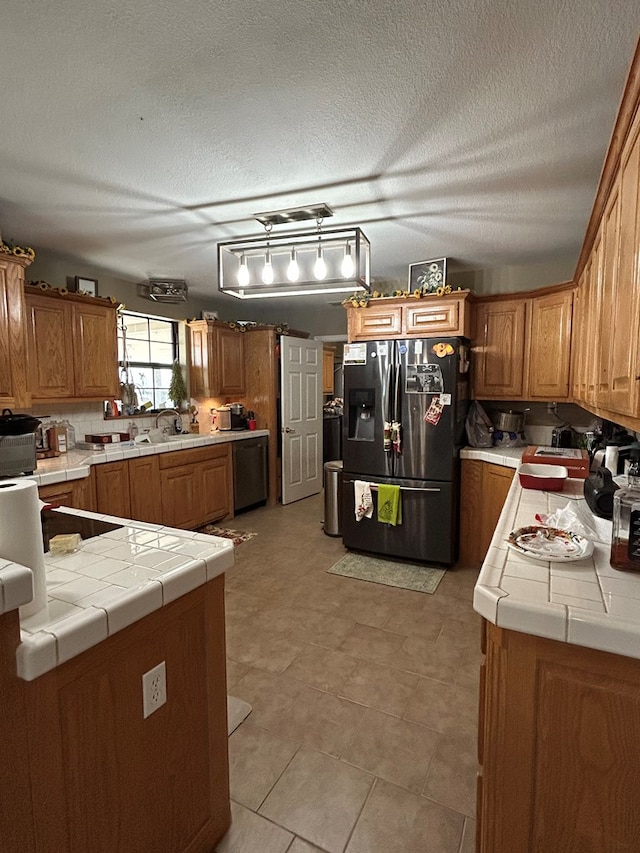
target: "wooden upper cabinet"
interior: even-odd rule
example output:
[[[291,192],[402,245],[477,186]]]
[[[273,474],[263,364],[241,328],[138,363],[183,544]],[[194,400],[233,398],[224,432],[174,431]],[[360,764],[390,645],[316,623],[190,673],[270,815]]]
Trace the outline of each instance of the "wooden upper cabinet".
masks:
[[[528,396],[532,399],[540,398],[566,399],[569,394],[569,377],[572,323],[573,291],[569,290],[532,299],[530,304],[531,322],[529,337]]]
[[[348,341],[355,341],[409,337],[454,336],[471,337],[471,312],[469,302],[470,292],[460,290],[443,296],[429,295],[417,299],[413,297],[380,298],[370,300],[366,307],[357,308],[345,303],[348,321]]]
[[[335,352],[333,348],[324,346],[323,349],[323,387],[322,391],[323,395],[334,395],[334,360]]]
[[[72,313],[73,327],[72,337],[74,356],[75,396],[85,398],[97,398],[101,400],[112,397],[119,397],[119,386],[117,362],[117,343],[116,312],[111,307],[100,304],[84,303],[86,304],[74,304]]]
[[[244,333],[220,323],[205,320],[189,322],[190,356],[189,364],[191,396],[195,398],[222,396],[242,397],[246,390]]]
[[[42,295],[28,294],[26,298],[28,321],[29,361],[29,385],[34,400],[59,399],[72,398],[75,392],[74,371],[74,353],[71,333],[71,307],[69,303]]]
[[[618,254],[620,235],[620,185],[618,179],[614,185],[604,215],[602,226],[602,257],[601,278],[599,284],[599,307],[596,315],[599,319],[596,354],[597,362],[595,405],[606,408],[609,398],[610,392],[610,355],[612,336],[618,332],[612,327],[614,291],[618,276]]]
[[[401,335],[403,331],[402,326],[402,312],[400,304],[390,304],[390,300],[384,299],[381,304],[373,304],[373,300],[366,308],[355,308],[347,305],[348,321],[348,341],[382,339]]]
[[[640,403],[638,387],[640,383],[639,357],[640,289],[640,262],[639,257],[640,235],[640,112],[638,112],[628,142],[623,151],[620,170],[619,215],[620,226],[618,231],[617,254],[617,274],[612,288],[609,343],[608,396],[602,404],[609,410],[640,418]]]
[[[497,299],[479,302],[476,306],[475,325],[475,337],[472,366],[473,374],[473,396],[478,399],[490,399],[494,398],[513,399],[523,398],[525,387],[525,365],[524,361],[527,306],[529,300],[525,298],[515,298],[507,300]]]
[[[31,401],[27,386],[27,344],[24,295],[23,289],[25,268],[32,262],[27,258],[0,254],[0,407],[10,407],[29,406]]]
[[[28,381],[33,401],[101,400],[119,396],[117,353],[116,307],[102,302],[93,302],[90,297],[76,297],[40,290],[28,286],[24,289],[27,314],[28,364]]]

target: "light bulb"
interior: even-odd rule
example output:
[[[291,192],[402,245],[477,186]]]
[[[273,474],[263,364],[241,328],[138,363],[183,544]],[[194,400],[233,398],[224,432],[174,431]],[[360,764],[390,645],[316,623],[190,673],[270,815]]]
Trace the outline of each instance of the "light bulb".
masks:
[[[349,278],[353,277],[355,269],[354,262],[351,253],[351,247],[350,243],[346,243],[345,254],[341,266],[341,273],[344,278]]]
[[[269,250],[267,250],[265,258],[265,264],[262,271],[262,276],[261,276],[263,283],[269,285],[273,283],[274,279],[274,274],[273,267],[271,261],[271,255]]]
[[[237,282],[239,286],[244,287],[249,285],[250,281],[250,275],[244,254],[242,254],[240,260],[240,266],[237,275]]]
[[[322,250],[319,244],[317,252],[317,258],[314,265],[314,277],[318,280],[322,280],[326,277],[327,273],[327,267],[322,254]]]
[[[293,282],[298,281],[300,273],[298,262],[297,262],[295,249],[291,248],[291,258],[287,270],[287,277],[289,281]]]

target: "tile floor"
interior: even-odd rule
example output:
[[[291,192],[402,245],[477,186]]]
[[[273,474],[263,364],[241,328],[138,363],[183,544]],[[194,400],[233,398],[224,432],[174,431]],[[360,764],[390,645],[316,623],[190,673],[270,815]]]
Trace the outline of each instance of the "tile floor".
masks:
[[[328,574],[326,570],[345,553],[341,540],[323,534],[321,495],[285,507],[263,508],[237,516],[232,527],[257,532],[259,536],[235,549],[236,564],[227,576],[228,691],[251,704],[254,710],[229,739],[233,826],[216,850],[220,853],[470,853],[474,848],[477,711],[480,621],[470,605],[477,572],[459,567],[448,572],[433,595],[398,589]]]

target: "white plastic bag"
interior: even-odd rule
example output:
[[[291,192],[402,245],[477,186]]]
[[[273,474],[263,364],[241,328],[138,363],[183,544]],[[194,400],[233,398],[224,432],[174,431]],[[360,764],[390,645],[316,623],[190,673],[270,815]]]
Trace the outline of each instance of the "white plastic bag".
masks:
[[[483,408],[477,401],[473,401],[470,406],[465,423],[465,427],[469,443],[471,447],[493,447],[493,425]]]

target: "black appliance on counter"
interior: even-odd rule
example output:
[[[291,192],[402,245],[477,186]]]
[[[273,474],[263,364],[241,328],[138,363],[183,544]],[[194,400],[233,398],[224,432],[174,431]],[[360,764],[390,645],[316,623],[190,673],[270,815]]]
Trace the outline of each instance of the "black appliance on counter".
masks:
[[[344,362],[344,389],[342,512],[343,541],[346,547],[391,556],[450,565],[457,560],[457,533],[459,490],[459,450],[465,440],[465,421],[469,400],[469,341],[460,338],[400,339],[346,345]],[[395,526],[377,521],[377,487],[381,482],[400,486],[403,523]],[[371,485],[374,516],[357,521],[355,515],[355,480],[363,480]],[[396,423],[400,439],[399,447],[385,441],[385,427]]]

